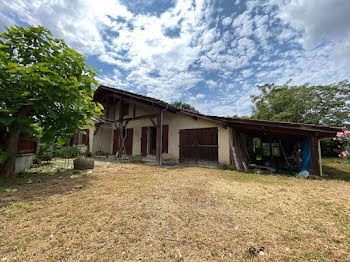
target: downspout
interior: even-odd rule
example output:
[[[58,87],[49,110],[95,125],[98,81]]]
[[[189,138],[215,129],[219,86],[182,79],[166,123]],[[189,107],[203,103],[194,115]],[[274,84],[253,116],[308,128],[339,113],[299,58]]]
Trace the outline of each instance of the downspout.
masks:
[[[163,113],[168,109],[168,105],[166,105],[166,108],[161,110],[160,115],[160,146],[159,161],[159,165],[162,166],[163,159],[162,154],[163,154],[162,151],[162,145],[163,129]]]

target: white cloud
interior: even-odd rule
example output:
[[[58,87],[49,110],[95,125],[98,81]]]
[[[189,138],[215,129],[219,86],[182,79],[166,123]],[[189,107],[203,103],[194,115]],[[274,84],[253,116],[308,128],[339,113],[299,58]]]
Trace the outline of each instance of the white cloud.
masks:
[[[303,34],[302,42],[305,48],[311,48],[325,41],[337,41],[350,36],[350,21],[349,17],[350,11],[350,1],[346,0],[321,0],[323,1],[315,0],[299,0],[297,1],[290,1],[287,5],[280,9],[279,17],[299,31]]]
[[[254,21],[251,17],[251,15],[249,11],[245,11],[234,19],[232,23],[232,27],[235,28],[235,34],[238,36],[245,37],[243,36],[248,36],[252,35],[253,31],[253,25]]]
[[[232,18],[230,17],[226,17],[222,19],[222,25],[227,26],[231,24],[232,20]]]
[[[211,89],[215,88],[216,86],[217,88],[217,83],[216,82],[212,80],[207,80],[209,81],[206,81],[207,86]]]
[[[250,95],[257,92],[256,83],[274,82],[283,83],[292,77],[295,84],[308,83],[328,83],[346,79],[350,74],[350,26],[348,16],[350,2],[345,0],[299,0],[245,1],[241,3],[237,0],[234,5],[230,5],[231,13],[226,9],[203,0],[188,1],[176,0],[172,6],[156,16],[146,12],[135,14],[117,0],[60,0],[32,0],[0,0],[0,24],[9,26],[17,21],[29,24],[42,25],[49,28],[56,37],[62,38],[73,48],[99,63],[104,65],[102,74],[98,76],[98,81],[104,84],[148,95],[168,101],[181,100],[190,102],[203,113],[223,115],[248,114],[250,109]],[[224,17],[217,17],[217,10],[226,12]],[[150,6],[149,2],[145,2],[145,7]]]
[[[253,73],[252,69],[245,69],[247,70],[243,70],[241,73],[244,78],[246,78],[252,75]]]
[[[278,34],[278,39],[283,42],[283,41],[287,41],[291,39],[291,38],[295,36],[295,32],[290,29],[286,28],[283,28],[283,29],[279,35]]]
[[[259,27],[264,24],[268,21],[268,15],[257,15],[255,16],[254,17],[254,22],[257,28],[258,27]]]
[[[350,55],[350,39],[346,39],[341,42],[340,42],[338,47],[335,51],[334,54],[336,59],[338,59],[342,61],[345,60],[345,61],[349,59]]]
[[[197,99],[203,99],[205,96],[205,94],[198,93],[196,96]]]
[[[246,23],[251,19],[250,12],[246,11],[236,17],[233,21],[232,26],[235,27],[243,26]]]

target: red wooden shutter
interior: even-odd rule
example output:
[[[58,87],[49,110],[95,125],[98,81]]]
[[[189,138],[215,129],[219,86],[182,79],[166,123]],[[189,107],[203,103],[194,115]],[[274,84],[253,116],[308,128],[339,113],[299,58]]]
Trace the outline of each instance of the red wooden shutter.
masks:
[[[128,128],[127,130],[126,145],[125,144],[126,148],[126,154],[128,155],[132,155],[133,139],[133,128]]]
[[[79,133],[75,133],[73,137],[73,145],[78,145],[79,139]]]
[[[146,127],[142,127],[141,145],[141,152],[142,156],[146,156],[147,152],[147,132],[148,128]]]
[[[87,145],[89,144],[89,129],[87,129],[83,130],[87,133],[83,135],[82,144]]]
[[[28,140],[23,138],[20,138],[17,147],[17,153],[22,154],[31,153],[35,153],[36,151],[37,146],[37,142],[35,141]]]
[[[162,153],[168,153],[168,128],[169,130],[168,125],[163,125],[162,134]]]

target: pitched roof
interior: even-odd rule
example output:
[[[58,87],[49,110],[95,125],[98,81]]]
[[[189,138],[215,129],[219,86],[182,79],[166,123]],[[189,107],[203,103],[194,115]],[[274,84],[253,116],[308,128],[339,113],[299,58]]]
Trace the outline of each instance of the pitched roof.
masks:
[[[179,112],[195,117],[205,119],[212,121],[218,122],[225,125],[234,127],[249,128],[257,129],[262,131],[266,130],[267,131],[283,129],[284,130],[290,130],[291,133],[297,130],[301,131],[317,133],[321,136],[325,137],[334,135],[338,132],[342,130],[342,128],[338,127],[322,125],[308,124],[288,122],[266,120],[248,119],[236,117],[225,117],[209,115],[194,112],[180,108],[165,102],[161,100],[127,91],[121,89],[113,88],[102,85],[101,84],[95,92],[95,98],[99,97],[104,95],[104,91],[124,96],[133,100],[158,107],[173,112]]]
[[[120,89],[108,87],[101,84],[95,92],[95,97],[103,90],[111,91],[111,92],[119,94],[142,101],[154,104],[160,107],[164,108],[168,107],[170,109],[177,110],[178,108],[161,100],[160,100],[150,97],[134,93]]]

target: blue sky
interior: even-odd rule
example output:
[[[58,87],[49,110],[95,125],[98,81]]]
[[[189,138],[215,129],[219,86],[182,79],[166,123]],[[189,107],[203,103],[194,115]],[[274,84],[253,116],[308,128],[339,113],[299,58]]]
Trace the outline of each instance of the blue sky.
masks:
[[[99,72],[97,80],[103,84],[158,98],[170,102],[178,100],[192,104],[203,113],[226,116],[250,114],[251,109],[250,96],[258,93],[256,85],[270,82],[283,83],[292,78],[292,84],[327,84],[350,78],[350,0],[280,0],[262,1],[224,0],[220,1],[190,0],[118,0],[72,0],[50,1],[0,0],[0,25],[7,26],[15,24],[24,25],[41,25],[50,29],[55,37],[64,39],[68,45],[85,56],[88,64],[96,67]]]

